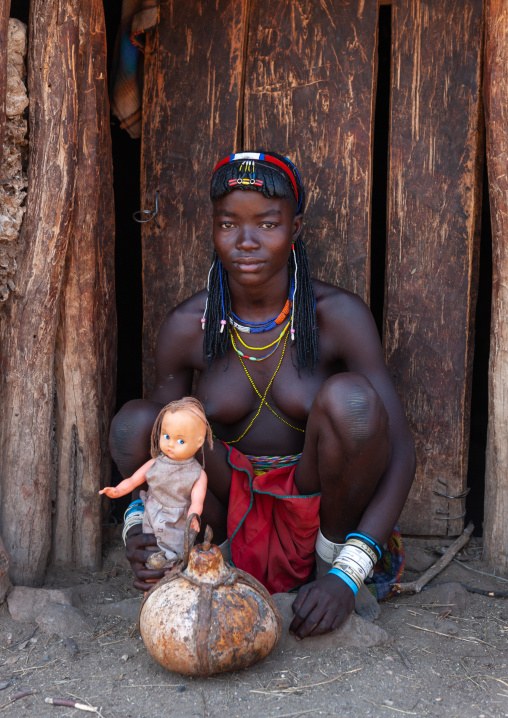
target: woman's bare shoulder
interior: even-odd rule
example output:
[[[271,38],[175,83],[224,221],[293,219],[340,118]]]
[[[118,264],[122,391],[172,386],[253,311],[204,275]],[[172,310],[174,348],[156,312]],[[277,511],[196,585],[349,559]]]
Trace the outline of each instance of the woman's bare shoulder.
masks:
[[[167,351],[170,347],[169,345],[178,346],[180,342],[191,343],[193,338],[198,339],[202,342],[201,319],[204,311],[206,300],[206,290],[202,290],[188,298],[170,310],[167,314],[160,327],[157,342],[157,348],[160,348],[163,352]]]
[[[366,314],[370,315],[370,310],[366,304],[359,295],[342,288],[314,279],[313,285],[316,302],[316,309],[320,320],[328,318],[335,320],[352,321],[358,319]]]

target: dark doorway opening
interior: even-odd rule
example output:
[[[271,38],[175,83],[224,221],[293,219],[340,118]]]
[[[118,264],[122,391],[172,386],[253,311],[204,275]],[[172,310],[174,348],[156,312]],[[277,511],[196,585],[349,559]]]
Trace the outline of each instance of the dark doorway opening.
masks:
[[[482,205],[478,295],[475,318],[475,340],[472,384],[470,438],[467,484],[470,490],[466,500],[466,523],[472,521],[475,526],[474,535],[481,537],[483,530],[486,453],[488,421],[488,384],[492,287],[492,241],[488,183],[487,162],[484,156],[483,194]]]
[[[143,312],[141,231],[140,225],[133,220],[132,213],[140,209],[140,166],[141,140],[131,138],[127,132],[120,128],[118,120],[112,116],[111,127],[113,158],[116,236],[115,241],[115,272],[118,332],[117,397],[117,410],[128,400],[142,397],[142,334]],[[111,69],[117,34],[120,25],[121,11],[121,3],[104,3],[108,49],[108,75],[111,79]]]
[[[370,285],[371,297],[370,306],[382,341],[383,333],[387,222],[389,155],[391,64],[391,6],[381,6],[379,10],[378,41],[378,59],[373,148],[373,169],[371,223],[371,280]]]

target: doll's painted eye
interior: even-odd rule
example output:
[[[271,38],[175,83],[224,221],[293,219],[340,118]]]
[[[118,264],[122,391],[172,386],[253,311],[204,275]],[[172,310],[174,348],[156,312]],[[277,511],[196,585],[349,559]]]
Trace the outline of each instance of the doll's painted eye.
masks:
[[[177,442],[179,445],[183,445],[185,443],[183,439],[179,439]]]
[[[164,434],[163,437],[163,439],[168,440],[169,440],[169,436],[168,434]]]

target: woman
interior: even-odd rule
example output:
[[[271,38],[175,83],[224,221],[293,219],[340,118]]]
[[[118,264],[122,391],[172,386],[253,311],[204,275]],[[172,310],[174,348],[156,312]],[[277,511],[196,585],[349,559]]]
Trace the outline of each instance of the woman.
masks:
[[[161,328],[156,345],[156,382],[151,401],[130,401],[114,419],[111,437],[112,454],[124,477],[131,474],[148,459],[150,430],[162,405],[190,393],[195,371],[197,375],[195,395],[203,404],[217,440],[205,456],[209,486],[202,520],[212,526],[217,544],[229,540],[233,563],[259,577],[272,592],[303,584],[292,607],[296,614],[289,630],[299,638],[333,631],[353,609],[364,583],[398,519],[415,473],[414,446],[403,411],[385,365],[375,324],[367,306],[354,294],[310,278],[305,248],[301,236],[306,195],[297,170],[289,160],[274,153],[242,153],[224,158],[214,169],[211,183],[214,252],[207,288],[170,311]],[[136,575],[135,587],[146,589],[147,582],[162,575],[144,568],[155,537],[141,534],[139,524],[132,526],[135,506],[128,521],[127,554]],[[318,579],[307,584],[314,563],[316,547]]]

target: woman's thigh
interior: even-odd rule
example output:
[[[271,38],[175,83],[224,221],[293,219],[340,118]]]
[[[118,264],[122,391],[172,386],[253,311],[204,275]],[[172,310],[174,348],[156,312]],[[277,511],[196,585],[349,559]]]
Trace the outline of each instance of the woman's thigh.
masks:
[[[342,534],[355,528],[380,479],[390,462],[391,448],[387,412],[379,396],[367,379],[360,374],[345,373],[333,376],[323,384],[315,398],[309,416],[303,453],[295,474],[295,482],[300,492],[307,494],[321,492],[321,529],[330,540],[342,540]]]

